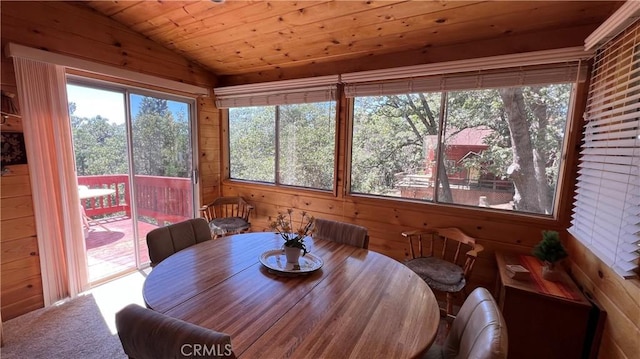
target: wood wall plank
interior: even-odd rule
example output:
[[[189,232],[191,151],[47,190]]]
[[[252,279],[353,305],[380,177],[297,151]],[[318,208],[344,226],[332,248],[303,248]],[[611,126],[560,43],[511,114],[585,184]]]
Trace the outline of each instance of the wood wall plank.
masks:
[[[206,204],[211,202],[220,195],[219,185],[220,181],[220,112],[216,107],[211,98],[202,98],[198,100],[199,121],[198,136],[199,140],[198,147],[199,162],[200,182],[200,204]]]
[[[13,219],[23,217],[31,217],[34,215],[33,208],[33,200],[31,196],[24,196],[3,198],[0,203],[1,210],[0,214],[0,218],[3,220]]]
[[[41,293],[39,294],[37,293],[32,296],[23,298],[19,301],[11,303],[3,304],[1,308],[2,312],[2,320],[8,320],[20,316],[29,312],[43,307],[44,305],[43,297]]]
[[[39,275],[24,278],[21,282],[11,285],[7,285],[2,291],[0,297],[0,302],[2,302],[4,307],[8,305],[12,305],[14,303],[18,303],[27,298],[42,296],[43,292],[41,279]],[[4,310],[3,312],[3,319],[4,317]]]
[[[10,172],[7,174],[1,177],[0,182],[1,191],[0,192],[3,199],[14,197],[31,196],[31,190],[30,179],[28,173],[23,173],[22,170],[28,166],[26,165],[15,165],[13,166],[7,166]]]
[[[8,263],[14,261],[23,259],[29,257],[38,256],[39,252],[37,240],[37,237],[33,236],[12,240],[2,241],[0,249],[2,258],[2,263]]]
[[[36,256],[28,256],[17,260],[6,263],[2,263],[0,267],[2,271],[1,276],[2,284],[3,288],[9,288],[13,286],[18,285],[28,278],[40,275],[40,271],[39,258]]]
[[[23,238],[27,237],[36,236],[35,219],[32,215],[28,217],[24,217],[13,219],[6,220],[2,220],[2,228],[0,229],[1,237],[1,241],[3,242],[11,240]]]
[[[9,116],[1,126],[2,132],[22,132],[22,119],[19,117],[13,116]]]
[[[640,283],[639,279],[626,280],[621,278],[578,241],[570,236],[572,240],[568,242],[569,262],[571,272],[581,286],[605,308],[608,317],[603,335],[603,344],[600,351],[600,358],[636,358],[640,348]]]

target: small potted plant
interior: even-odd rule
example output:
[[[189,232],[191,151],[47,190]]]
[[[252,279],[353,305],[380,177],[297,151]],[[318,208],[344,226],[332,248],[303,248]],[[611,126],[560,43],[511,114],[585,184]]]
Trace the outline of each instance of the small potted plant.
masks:
[[[543,231],[542,234],[543,239],[533,248],[532,254],[543,262],[542,275],[544,279],[553,281],[559,279],[559,272],[557,272],[556,267],[557,262],[567,257],[568,254],[561,242],[557,231]]]
[[[293,209],[288,209],[286,213],[280,212],[276,218],[271,224],[270,227],[283,238],[285,242],[283,246],[287,260],[287,262],[297,264],[302,251],[302,257],[308,252],[304,240],[306,236],[311,235],[315,219],[313,216],[309,216],[306,212],[302,211],[298,229],[293,230]]]

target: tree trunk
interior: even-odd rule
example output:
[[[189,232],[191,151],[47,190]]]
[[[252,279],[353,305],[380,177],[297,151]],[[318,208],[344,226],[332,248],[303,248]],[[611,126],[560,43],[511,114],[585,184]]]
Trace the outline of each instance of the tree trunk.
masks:
[[[525,105],[522,90],[517,88],[507,88],[498,90],[504,105],[506,115],[512,144],[513,162],[510,166],[508,172],[510,177],[513,181],[515,188],[514,204],[516,210],[530,212],[541,213],[541,208],[538,196],[538,182],[536,175],[532,141],[529,132],[529,126],[527,122]]]
[[[545,150],[543,145],[546,140],[546,136],[548,129],[548,122],[547,105],[543,102],[532,101],[529,105],[538,124],[538,129],[537,134],[532,134],[536,139],[534,142],[534,163],[535,167],[538,191],[538,197],[541,209],[547,214],[551,214],[553,209],[552,206],[553,200],[552,195],[552,189],[549,184],[547,179],[546,170],[548,159],[548,154]],[[532,90],[539,95],[537,88]]]
[[[412,97],[408,95],[404,98],[397,96],[392,96],[387,104],[401,111],[404,119],[409,125],[417,140],[422,142],[424,148],[424,141],[426,141],[426,135],[436,135],[438,131],[439,118],[435,117],[434,113],[429,106],[424,94],[419,94],[421,109],[416,106],[413,102]],[[437,166],[437,176],[441,187],[433,189],[438,192],[438,201],[449,203],[453,203],[452,193],[444,164],[445,159],[443,156]],[[425,134],[421,133],[411,117],[411,114],[418,118],[425,127]],[[446,99],[444,93],[441,101],[443,107]],[[444,156],[444,150],[440,153]]]
[[[440,202],[453,203],[452,193],[447,173],[446,172],[446,167],[444,164],[444,149],[441,153],[443,158],[440,159],[438,166],[438,177],[441,188],[437,189],[438,191],[438,201]]]

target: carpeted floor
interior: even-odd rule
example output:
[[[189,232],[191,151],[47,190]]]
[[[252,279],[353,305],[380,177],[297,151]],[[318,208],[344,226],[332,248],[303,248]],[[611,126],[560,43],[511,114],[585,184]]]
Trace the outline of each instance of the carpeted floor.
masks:
[[[98,287],[72,300],[31,312],[3,323],[4,345],[0,350],[1,359],[26,358],[68,359],[75,358],[99,359],[126,358],[115,330],[115,313],[129,303],[144,304],[141,295],[144,273],[137,272]]]

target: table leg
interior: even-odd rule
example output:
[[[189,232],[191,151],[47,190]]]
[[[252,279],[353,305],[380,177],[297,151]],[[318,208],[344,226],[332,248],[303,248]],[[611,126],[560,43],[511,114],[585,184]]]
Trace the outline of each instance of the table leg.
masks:
[[[83,224],[84,229],[89,230],[90,228],[91,222],[93,222],[93,218],[92,220],[86,213],[86,211],[84,207],[81,202],[80,206],[81,208],[81,213]],[[109,232],[111,232],[111,230],[103,225],[99,223],[94,223]]]

